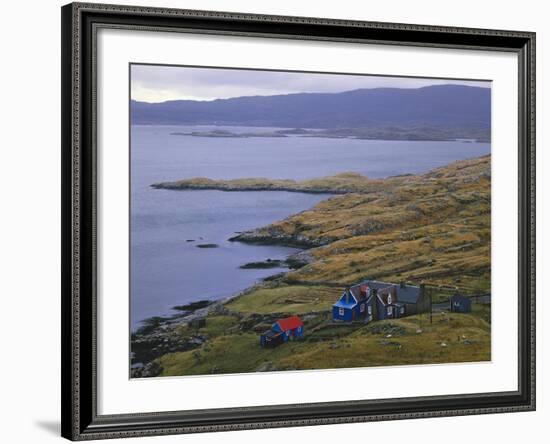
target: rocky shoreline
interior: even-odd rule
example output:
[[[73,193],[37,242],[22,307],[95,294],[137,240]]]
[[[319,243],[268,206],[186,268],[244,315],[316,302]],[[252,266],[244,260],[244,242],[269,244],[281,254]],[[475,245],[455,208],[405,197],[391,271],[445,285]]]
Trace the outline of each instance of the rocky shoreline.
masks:
[[[144,320],[144,325],[131,334],[131,378],[153,377],[157,376],[162,372],[162,368],[156,363],[155,359],[168,353],[182,352],[197,349],[208,342],[208,338],[203,335],[194,333],[193,328],[212,314],[242,316],[227,309],[225,304],[253,291],[261,284],[256,284],[233,295],[218,301],[200,301],[173,307],[173,309],[181,312],[169,317],[155,317]],[[284,266],[294,271],[310,263],[315,259],[305,250],[289,256],[284,260],[267,260],[261,263],[275,263],[279,267]],[[279,314],[274,313],[267,315],[259,315],[249,316],[242,322],[241,329],[249,330],[252,324],[273,323]],[[279,280],[287,274],[283,272],[265,278],[264,282]],[[246,268],[255,268],[251,264],[242,264]],[[187,329],[189,330],[188,334],[181,335]]]
[[[230,238],[229,241],[233,242],[237,241],[249,244],[264,245],[275,245],[298,248],[307,249],[318,247],[329,244],[334,239],[328,238],[323,238],[313,239],[298,233],[289,234],[277,229],[273,227],[269,227],[269,229],[264,228],[260,228],[242,232],[237,235]]]
[[[165,318],[150,318],[161,320],[155,326],[149,329],[143,327],[131,334],[131,377],[146,377],[157,376],[162,370],[153,365],[153,360],[167,353],[192,350],[204,344],[207,340],[204,336],[191,333],[185,336],[180,335],[179,329],[192,326],[194,322],[204,318],[211,313],[220,313],[224,311],[223,303],[228,300],[211,302],[205,307],[190,310],[185,313]]]

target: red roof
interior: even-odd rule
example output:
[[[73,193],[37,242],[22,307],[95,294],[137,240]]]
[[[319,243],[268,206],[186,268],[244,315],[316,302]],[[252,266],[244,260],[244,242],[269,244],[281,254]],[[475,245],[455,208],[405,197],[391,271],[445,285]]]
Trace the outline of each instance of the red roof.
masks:
[[[286,331],[295,329],[303,326],[303,322],[301,320],[298,316],[291,316],[286,318],[278,320],[277,322],[279,325],[282,331]]]

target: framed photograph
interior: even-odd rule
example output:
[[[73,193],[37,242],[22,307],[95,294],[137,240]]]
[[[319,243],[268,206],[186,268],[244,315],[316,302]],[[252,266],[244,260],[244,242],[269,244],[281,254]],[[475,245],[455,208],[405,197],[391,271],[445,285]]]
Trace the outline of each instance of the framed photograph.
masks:
[[[526,32],[74,3],[62,7],[62,435],[76,440],[522,411],[535,409],[535,34]]]

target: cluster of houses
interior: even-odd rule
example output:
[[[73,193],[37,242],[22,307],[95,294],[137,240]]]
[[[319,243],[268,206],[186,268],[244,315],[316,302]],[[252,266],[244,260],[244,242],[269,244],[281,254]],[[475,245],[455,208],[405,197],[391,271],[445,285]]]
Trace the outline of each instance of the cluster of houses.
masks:
[[[387,283],[373,280],[367,280],[353,286],[346,288],[332,308],[332,320],[347,322],[362,321],[366,323],[376,320],[393,319],[415,314],[429,312],[431,308],[431,300],[423,284],[416,286],[402,282],[398,284]],[[287,341],[302,336],[304,327],[303,323],[298,316],[291,316],[274,322],[273,327],[260,335],[260,346],[265,347],[274,347]],[[449,307],[450,311],[463,313],[471,311],[471,301],[467,296],[456,295],[450,298]]]
[[[358,320],[369,322],[375,320],[392,319],[414,314],[428,312],[430,308],[431,302],[422,283],[420,286],[409,285],[404,283],[394,284],[371,280],[366,280],[359,284],[347,288],[332,308],[333,321],[339,321],[352,322]]]

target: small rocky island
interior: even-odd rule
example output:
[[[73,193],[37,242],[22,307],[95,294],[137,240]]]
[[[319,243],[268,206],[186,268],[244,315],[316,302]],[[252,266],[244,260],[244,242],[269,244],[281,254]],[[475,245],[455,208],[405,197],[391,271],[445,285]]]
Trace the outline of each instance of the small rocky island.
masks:
[[[204,131],[182,132],[173,132],[169,135],[176,136],[186,136],[201,137],[224,138],[239,138],[262,137],[286,137],[286,133],[277,131],[261,132],[245,132],[241,133],[222,130],[217,129],[217,130]]]
[[[421,141],[463,141],[490,142],[490,132],[488,128],[471,129],[427,127],[423,126],[418,127],[412,126],[403,127],[395,126],[388,127],[333,128],[313,129],[305,129],[301,128],[240,132],[231,131],[224,129],[218,129],[202,131],[183,132],[179,131],[170,133],[173,136],[185,136],[219,138],[252,138],[256,137],[269,138],[282,138],[291,136],[339,139],[382,140]]]

